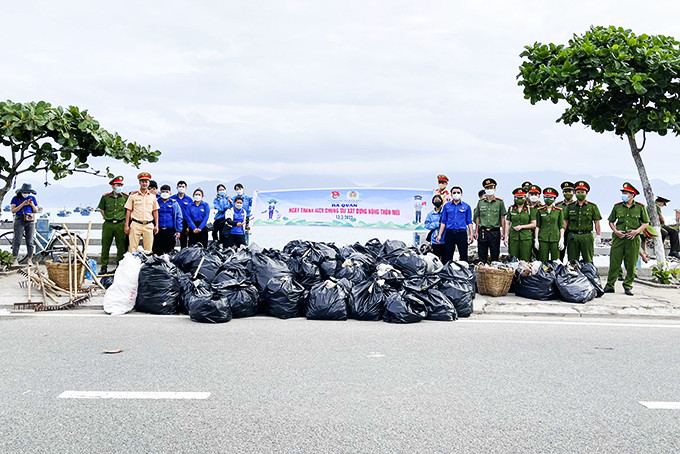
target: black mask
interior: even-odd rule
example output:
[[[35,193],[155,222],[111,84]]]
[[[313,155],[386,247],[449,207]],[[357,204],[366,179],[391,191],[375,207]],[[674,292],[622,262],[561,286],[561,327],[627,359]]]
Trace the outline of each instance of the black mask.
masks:
[[[438,208],[438,207],[442,206],[443,202],[441,201],[437,201],[433,202],[433,205]]]

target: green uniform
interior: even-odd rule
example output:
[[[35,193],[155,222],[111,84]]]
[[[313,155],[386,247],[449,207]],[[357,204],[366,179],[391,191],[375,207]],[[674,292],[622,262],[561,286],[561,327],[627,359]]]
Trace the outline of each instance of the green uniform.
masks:
[[[508,252],[510,256],[526,261],[531,261],[532,255],[533,229],[523,229],[519,231],[514,230],[513,226],[525,225],[529,224],[536,219],[536,214],[537,210],[531,208],[525,205],[524,206],[512,205],[507,212],[507,218],[510,225],[508,233]]]
[[[116,196],[113,192],[102,195],[97,209],[104,210],[104,222],[102,227],[101,252],[101,267],[107,267],[109,262],[109,251],[113,240],[115,239],[116,247],[117,251],[116,255],[117,263],[120,263],[126,250],[125,244],[126,236],[124,229],[124,224],[126,211],[124,207],[128,198],[128,194],[122,193]]]
[[[549,212],[548,207],[544,206],[538,209],[537,220],[537,227],[539,230],[538,238],[539,242],[539,255],[538,259],[543,262],[550,260],[556,260],[560,259],[559,243],[560,235],[560,230],[564,228],[564,211],[559,207],[554,207]]]
[[[583,262],[592,262],[594,254],[594,240],[592,232],[594,221],[598,221],[602,219],[599,209],[595,203],[584,201],[583,206],[576,203],[567,206],[565,218],[568,222],[568,234],[566,240],[568,260],[578,260],[582,257]]]
[[[640,235],[636,235],[634,239],[620,238],[615,233],[612,238],[612,244],[610,252],[610,263],[607,283],[606,287],[613,289],[620,272],[622,261],[626,270],[626,276],[623,283],[624,289],[632,289],[632,285],[635,275],[635,269],[640,248],[641,239]],[[616,203],[608,219],[610,222],[615,223],[616,229],[624,233],[629,231],[638,229],[642,224],[649,223],[650,219],[646,208],[642,203],[634,202],[629,208],[625,202]]]
[[[539,250],[534,247],[533,240],[535,237],[535,229],[531,229],[532,244],[531,249],[531,256],[532,260],[539,260]],[[529,207],[530,207],[535,219],[538,215],[538,209],[544,206],[540,201],[533,204],[529,203]]]
[[[476,209],[477,215],[480,219],[480,225],[488,229],[495,229],[501,227],[501,218],[506,215],[506,209],[503,200],[499,198],[494,198],[490,203],[487,198],[482,198],[478,203]]]
[[[495,197],[490,202],[486,197],[478,201],[477,208],[477,216],[480,220],[479,224],[478,251],[480,261],[486,263],[490,253],[491,261],[497,261],[500,255],[501,229],[501,225],[506,214],[506,209],[503,200]]]
[[[572,201],[568,203],[567,204],[566,200],[562,200],[562,201],[555,203],[555,206],[561,208],[563,211],[563,216],[566,221],[566,216],[567,208],[571,205],[575,203],[575,200]],[[569,231],[565,229],[565,247],[564,249],[560,251],[560,260],[563,260],[567,252],[566,241]]]

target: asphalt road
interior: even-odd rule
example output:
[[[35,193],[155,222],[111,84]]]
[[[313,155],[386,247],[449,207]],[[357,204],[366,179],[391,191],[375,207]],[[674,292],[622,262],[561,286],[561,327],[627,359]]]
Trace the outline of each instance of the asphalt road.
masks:
[[[638,401],[680,401],[680,370],[678,360],[680,325],[670,322],[637,323],[632,320],[602,322],[554,319],[503,319],[486,316],[455,322],[425,322],[413,325],[392,325],[380,322],[326,322],[258,317],[215,326],[192,323],[188,318],[133,315],[119,317],[79,315],[0,316],[0,453],[211,452],[428,452],[540,453],[553,452],[661,453],[680,452],[680,410],[650,410]],[[57,396],[66,391],[149,391],[210,392],[206,400],[61,399]],[[122,348],[124,352],[107,356],[102,350]]]

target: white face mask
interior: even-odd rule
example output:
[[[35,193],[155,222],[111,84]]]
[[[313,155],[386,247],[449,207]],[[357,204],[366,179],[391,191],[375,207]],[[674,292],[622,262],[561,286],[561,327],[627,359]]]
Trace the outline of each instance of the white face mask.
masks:
[[[452,197],[453,200],[457,201],[461,200],[462,196],[461,194],[453,194]]]
[[[486,189],[485,192],[486,195],[489,196],[493,196],[495,193],[495,189]]]
[[[200,202],[202,200],[202,196],[197,194],[193,196],[193,200],[196,202]]]
[[[170,193],[166,192],[162,192],[160,195],[162,199],[166,200],[169,199],[170,195]]]
[[[243,189],[240,189],[236,190],[237,195],[243,195],[244,192]]]
[[[23,193],[21,194],[23,198],[28,198],[30,195],[30,193]]]
[[[240,210],[243,206],[244,205],[240,203],[236,203],[238,204],[235,204],[235,208]]]
[[[538,202],[539,198],[540,197],[536,196],[533,195],[529,197],[529,200],[533,203]]]
[[[177,191],[180,194],[184,194],[186,190],[187,189],[183,187],[179,187],[178,186]]]

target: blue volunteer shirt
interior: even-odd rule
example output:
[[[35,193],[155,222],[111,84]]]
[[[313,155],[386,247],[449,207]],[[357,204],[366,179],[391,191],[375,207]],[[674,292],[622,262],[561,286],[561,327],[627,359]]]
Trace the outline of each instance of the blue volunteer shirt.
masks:
[[[28,198],[24,198],[19,195],[12,197],[10,204],[13,205],[18,206],[26,200],[31,199],[36,206],[38,205],[35,197],[30,194]],[[29,203],[15,213],[15,217],[21,215],[34,212],[32,207]]]
[[[158,197],[159,211],[158,209],[159,228],[174,228],[175,232],[180,232],[181,234],[182,228],[183,214],[179,205],[175,200],[171,198],[164,200],[160,197]]]
[[[214,217],[214,220],[224,219],[226,210],[227,210],[233,206],[232,201],[228,196],[218,196],[214,199],[213,206],[217,211]]]
[[[170,199],[172,199],[176,201],[180,207],[181,211],[182,209],[182,214],[185,221],[187,220],[187,209],[189,205],[193,203],[192,197],[187,196],[186,194],[181,198],[180,199],[179,194],[175,194],[170,197]]]
[[[428,230],[432,230],[431,240],[431,244],[444,244],[444,235],[443,235],[440,243],[436,241],[439,231],[442,211],[438,212],[433,210],[428,214],[424,223],[424,227]]]
[[[187,211],[187,215],[186,220],[188,225],[192,230],[197,229],[204,229],[208,221],[210,214],[210,207],[208,203],[202,201],[197,205],[193,202],[188,206]]]
[[[440,222],[445,225],[445,229],[456,230],[462,230],[467,229],[467,226],[472,224],[472,209],[467,203],[460,201],[457,205],[452,201],[445,204],[442,209],[442,213]]]

